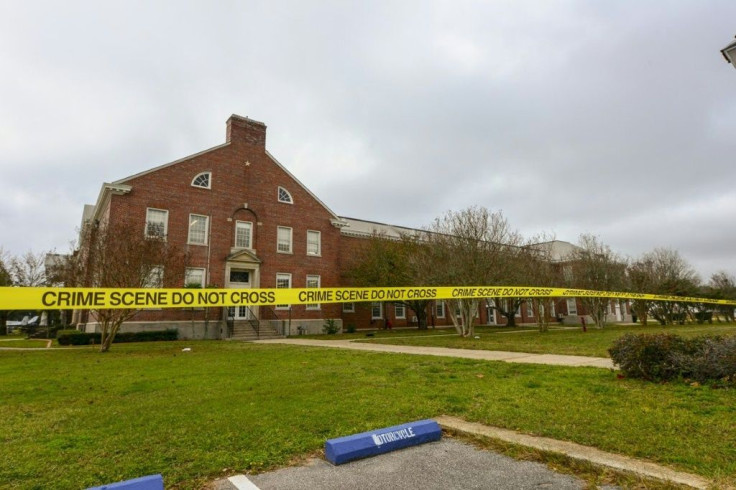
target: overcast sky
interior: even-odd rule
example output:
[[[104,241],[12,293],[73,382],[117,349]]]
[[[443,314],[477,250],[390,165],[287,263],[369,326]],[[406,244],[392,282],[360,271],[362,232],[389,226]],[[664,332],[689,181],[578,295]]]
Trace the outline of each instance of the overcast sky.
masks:
[[[736,35],[736,1],[421,1],[351,2],[347,1],[49,2],[0,0],[0,234],[0,245],[12,254],[53,249],[66,253],[80,223],[83,204],[94,203],[103,184],[223,143],[227,118],[234,113],[267,123],[267,149],[338,215],[422,228],[447,210],[476,205],[501,210],[525,236],[545,232],[574,243],[581,233],[593,233],[620,253],[634,258],[656,247],[676,248],[706,279],[719,268],[736,273],[736,72],[719,53]]]

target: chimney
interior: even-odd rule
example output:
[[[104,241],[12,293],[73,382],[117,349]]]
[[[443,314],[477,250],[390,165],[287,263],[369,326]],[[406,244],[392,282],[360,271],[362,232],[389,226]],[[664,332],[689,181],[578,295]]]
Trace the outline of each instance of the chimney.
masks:
[[[227,121],[226,142],[234,142],[243,143],[265,149],[266,133],[266,126],[264,123],[233,114]]]

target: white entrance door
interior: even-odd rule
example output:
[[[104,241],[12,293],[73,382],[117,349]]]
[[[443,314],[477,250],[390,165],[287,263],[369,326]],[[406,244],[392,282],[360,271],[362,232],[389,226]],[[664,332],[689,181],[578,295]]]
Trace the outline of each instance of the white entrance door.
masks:
[[[251,288],[251,284],[252,270],[233,267],[229,269],[228,284],[228,288]],[[237,320],[249,320],[254,318],[253,310],[246,306],[234,306],[228,308],[228,316]]]

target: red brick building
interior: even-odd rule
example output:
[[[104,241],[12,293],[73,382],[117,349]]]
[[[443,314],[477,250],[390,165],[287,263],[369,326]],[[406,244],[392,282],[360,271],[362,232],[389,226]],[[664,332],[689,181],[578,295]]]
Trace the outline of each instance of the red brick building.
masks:
[[[344,263],[357,241],[371,236],[375,231],[399,233],[401,228],[338,216],[307,188],[266,150],[266,126],[260,122],[234,115],[227,120],[226,143],[173,162],[103,185],[96,204],[85,206],[83,222],[134,222],[146,236],[158,237],[185,247],[191,255],[191,263],[180,285],[215,286],[219,288],[339,287]],[[347,303],[223,309],[169,309],[141,311],[122,328],[126,330],[177,328],[182,338],[241,338],[274,334],[321,333],[325,319],[333,319],[341,327],[384,328],[387,320],[397,327],[416,325],[415,313],[403,306],[390,303],[356,304]],[[431,306],[430,325],[452,325],[444,304]],[[481,311],[480,324],[497,323],[490,309]],[[77,317],[88,332],[98,328],[92,318]],[[519,313],[519,323],[534,321],[523,306]]]

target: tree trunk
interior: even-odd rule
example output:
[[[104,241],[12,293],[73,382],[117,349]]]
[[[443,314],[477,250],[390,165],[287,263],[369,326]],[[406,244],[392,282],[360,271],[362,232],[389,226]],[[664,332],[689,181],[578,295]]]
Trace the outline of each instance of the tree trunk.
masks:
[[[0,336],[6,336],[8,332],[7,331],[7,322],[8,312],[6,311],[0,311]]]
[[[427,307],[430,301],[409,301],[404,304],[413,310],[417,317],[418,329],[421,330],[425,330],[428,328],[427,321]]]

